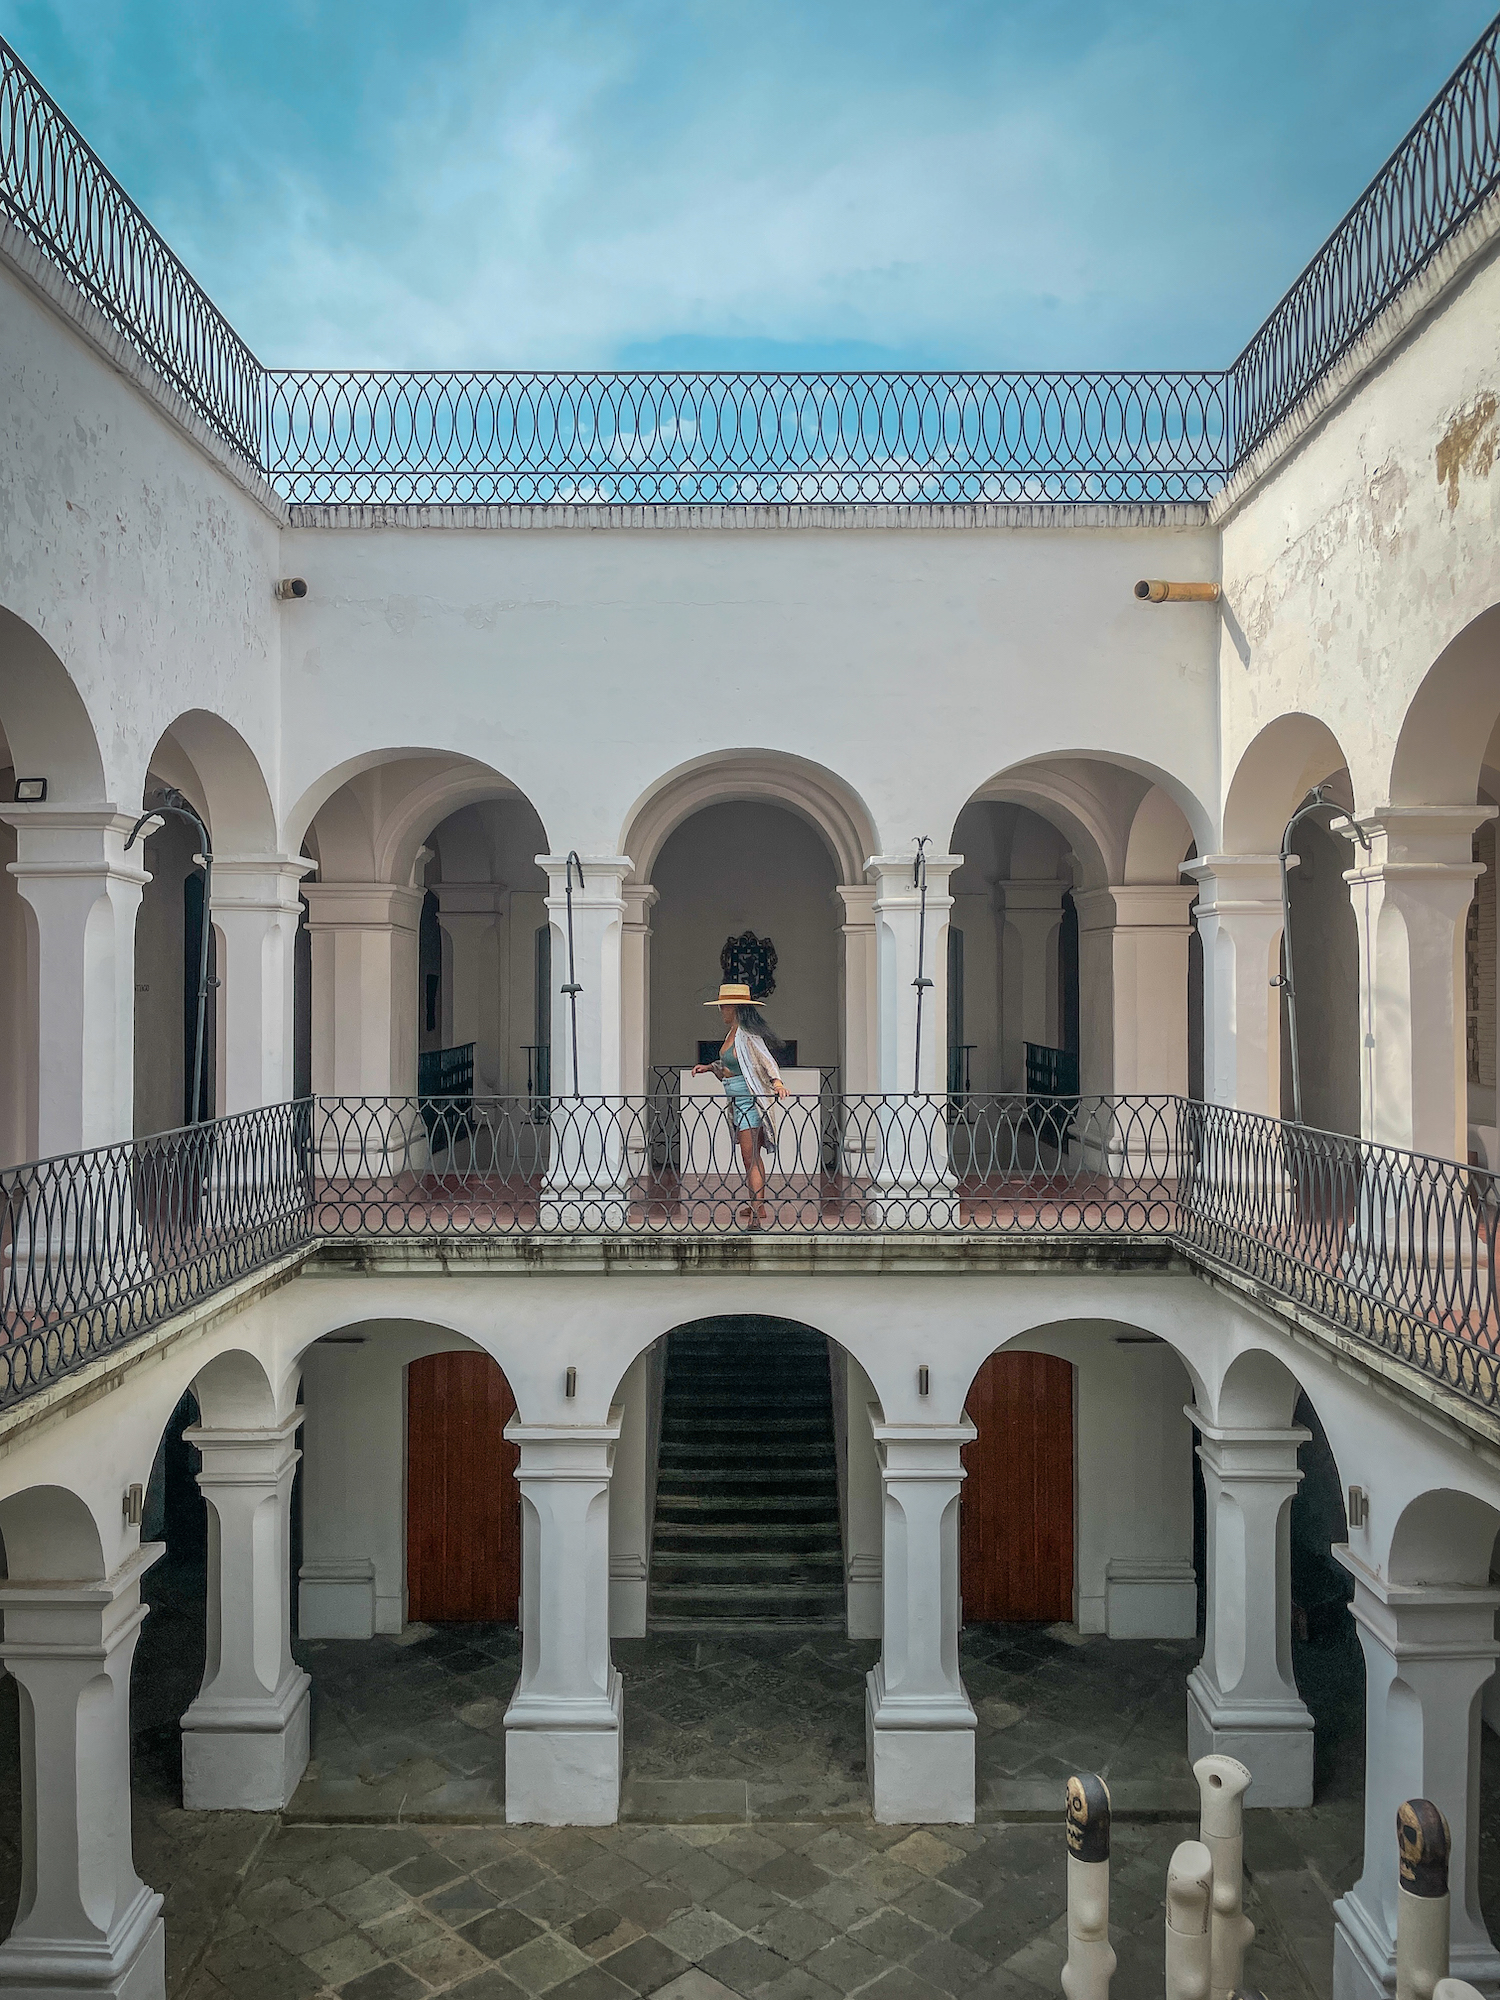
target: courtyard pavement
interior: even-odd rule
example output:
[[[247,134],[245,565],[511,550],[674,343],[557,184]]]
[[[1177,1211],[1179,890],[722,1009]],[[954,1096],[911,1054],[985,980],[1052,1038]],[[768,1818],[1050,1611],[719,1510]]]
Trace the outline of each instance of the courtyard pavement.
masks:
[[[286,1815],[188,1814],[181,1809],[178,1719],[202,1671],[201,1611],[163,1576],[136,1664],[134,1770],[136,1861],[142,1877],[165,1892],[172,2000],[426,2000],[631,2000],[1030,2000],[1057,1992],[1066,1932],[1060,1780],[1080,1765],[1104,1771],[1116,1797],[1112,1904],[1116,2000],[1153,2000],[1161,1991],[1163,1886],[1172,1847],[1197,1832],[1184,1740],[1184,1681],[1194,1644],[1083,1640],[1069,1628],[979,1627],[964,1634],[964,1674],[979,1713],[979,1824],[971,1828],[879,1828],[868,1819],[863,1768],[863,1675],[874,1649],[825,1634],[616,1642],[626,1686],[625,1814],[617,1828],[547,1829],[503,1825],[503,1708],[517,1671],[515,1632],[496,1627],[424,1628],[367,1644],[305,1643],[297,1650],[315,1678],[314,1764]],[[1319,1721],[1318,1801],[1311,1809],[1247,1814],[1247,1907],[1258,1928],[1246,1979],[1276,2000],[1328,1994],[1334,1898],[1358,1872],[1362,1764],[1359,1651],[1345,1631],[1332,1646],[1298,1648],[1298,1679]],[[14,1907],[20,1863],[14,1684],[0,1685],[0,1908]],[[1484,1903],[1498,1917],[1496,1815],[1486,1810],[1481,1855]],[[1486,1732],[1486,1804],[1500,1797],[1500,1743]]]

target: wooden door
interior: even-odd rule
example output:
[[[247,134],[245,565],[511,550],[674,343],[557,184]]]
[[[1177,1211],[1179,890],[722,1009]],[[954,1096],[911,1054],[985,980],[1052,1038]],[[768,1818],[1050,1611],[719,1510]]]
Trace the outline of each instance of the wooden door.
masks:
[[[965,1407],[979,1434],[963,1453],[967,1476],[961,1489],[960,1581],[965,1622],[1008,1621],[1049,1623],[1072,1620],[1074,1545],[1073,1492],[1073,1368],[1068,1362],[1043,1354],[1002,1352],[991,1355],[974,1380]]]
[[[410,1620],[516,1622],[520,1584],[519,1493],[515,1478],[519,1449],[504,1440],[503,1428],[515,1411],[515,1400],[501,1368],[488,1356],[475,1350],[431,1355],[412,1362],[407,1370],[407,1614]]]

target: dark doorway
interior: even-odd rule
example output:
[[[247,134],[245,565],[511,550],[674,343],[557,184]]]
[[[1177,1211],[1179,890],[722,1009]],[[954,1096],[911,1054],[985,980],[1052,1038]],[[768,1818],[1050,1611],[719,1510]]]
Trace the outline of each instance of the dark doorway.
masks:
[[[1000,1621],[1052,1623],[1072,1620],[1074,1569],[1073,1455],[1073,1368],[1068,1362],[1044,1354],[1001,1352],[989,1356],[972,1384],[965,1408],[979,1435],[962,1453],[967,1473],[960,1497],[960,1583],[965,1623]]]
[[[516,1402],[503,1372],[489,1356],[473,1350],[429,1355],[412,1362],[407,1370],[407,1615],[412,1622],[517,1622],[520,1587],[520,1498],[515,1476],[520,1451],[502,1436]]]

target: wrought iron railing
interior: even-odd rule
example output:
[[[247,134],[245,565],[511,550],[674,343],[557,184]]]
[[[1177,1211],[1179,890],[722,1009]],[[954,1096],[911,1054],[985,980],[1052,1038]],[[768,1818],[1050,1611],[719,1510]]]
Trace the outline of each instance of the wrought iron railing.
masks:
[[[299,1100],[91,1152],[57,1157],[0,1171],[0,1407],[6,1406],[306,1242],[312,1230],[312,1104]]]
[[[1231,369],[1234,463],[1239,463],[1265,439],[1500,185],[1500,22],[1499,18],[1487,29],[1375,178],[1237,358]]]
[[[0,209],[239,452],[295,502],[342,503],[983,502],[1194,501],[1210,496],[1465,222],[1500,182],[1500,21],[1482,39],[1228,371],[758,373],[265,370],[7,43],[0,41]]]
[[[764,1153],[765,1188],[752,1192],[721,1102],[664,1090],[645,1098],[370,1098],[302,1100],[119,1146],[5,1170],[0,1187],[0,1408],[294,1249],[331,1238],[589,1235],[804,1238],[922,1230],[968,1240],[1104,1241],[1169,1245],[1203,1266],[1235,1274],[1487,1408],[1500,1407],[1500,1298],[1495,1287],[1500,1183],[1487,1171],[1180,1098],[971,1096],[818,1095],[787,1100]]]
[[[277,371],[267,376],[266,472],[291,502],[588,504],[877,502],[1186,501],[1206,499],[1222,482],[1227,460],[1225,377],[1218,372],[776,373]]]
[[[259,468],[264,462],[264,371],[255,356],[8,44],[0,39],[0,212],[53,261],[105,317],[190,402],[218,435]]]

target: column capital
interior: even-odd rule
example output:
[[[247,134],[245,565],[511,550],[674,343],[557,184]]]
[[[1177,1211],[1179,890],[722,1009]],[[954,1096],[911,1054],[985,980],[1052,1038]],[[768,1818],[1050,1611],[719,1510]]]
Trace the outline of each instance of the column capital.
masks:
[[[418,930],[425,890],[382,883],[333,882],[307,882],[303,889],[309,904],[309,928],[316,930],[336,929],[414,931]]]
[[[838,884],[831,893],[834,900],[842,902],[844,914],[843,927],[845,931],[852,929],[867,929],[873,926],[875,901],[879,891],[874,884],[863,883],[859,884]]]
[[[866,868],[875,872],[877,879],[876,896],[872,906],[876,911],[907,907],[917,909],[921,899],[921,885],[914,880],[915,853],[908,851],[904,853],[876,855],[867,858]],[[928,889],[928,907],[948,907],[948,879],[965,861],[961,855],[927,853],[926,858]]]
[[[977,1428],[966,1416],[957,1425],[926,1425],[884,1422],[878,1413],[878,1406],[870,1405],[870,1421],[883,1475],[897,1480],[962,1479],[965,1474],[958,1453],[977,1438]]]
[[[318,865],[306,856],[262,855],[239,856],[215,854],[213,858],[213,909],[216,914],[230,909],[271,914],[296,914],[300,909],[299,894],[301,879]]]
[[[627,883],[622,886],[621,895],[625,905],[625,924],[628,929],[649,929],[651,910],[659,899],[659,893],[650,883]]]
[[[1215,853],[1184,864],[1181,872],[1197,882],[1200,916],[1213,912],[1224,916],[1240,912],[1273,914],[1279,922],[1281,918],[1280,855],[1263,855]],[[1293,854],[1287,857],[1289,867],[1297,866],[1300,858]]]
[[[489,882],[444,882],[431,885],[437,898],[439,919],[445,925],[454,919],[477,918],[489,924],[499,912],[507,888],[504,884]]]
[[[141,846],[138,859],[126,856],[124,844],[139,816],[120,811],[113,803],[87,807],[42,803],[11,803],[0,807],[0,818],[17,832],[17,861],[7,864],[7,871],[22,883],[39,878],[106,877],[140,888],[151,879]]]
[[[250,1428],[224,1428],[201,1425],[188,1427],[183,1433],[184,1439],[203,1453],[203,1464],[198,1476],[199,1487],[241,1485],[256,1486],[275,1480],[302,1456],[292,1442],[306,1414],[299,1408],[277,1424]]]
[[[1332,821],[1329,829],[1352,843],[1359,842],[1361,833],[1372,849],[1367,854],[1362,842],[1355,848],[1354,865],[1345,880],[1363,879],[1368,875],[1409,867],[1424,869],[1448,866],[1472,868],[1472,836],[1484,822],[1497,816],[1497,807],[1477,805],[1465,806],[1379,806],[1366,814],[1340,817]]]
[[[580,855],[574,863],[573,901],[575,909],[588,905],[597,906],[621,902],[625,882],[635,871],[631,857],[620,855]],[[534,857],[536,865],[548,876],[548,902],[565,901],[569,855],[544,854]],[[583,878],[581,886],[576,877],[581,867]]]
[[[612,1405],[605,1425],[567,1425],[523,1424],[518,1416],[508,1422],[503,1433],[507,1441],[518,1446],[522,1456],[517,1476],[529,1480],[583,1480],[609,1477],[624,1417],[623,1405]]]

